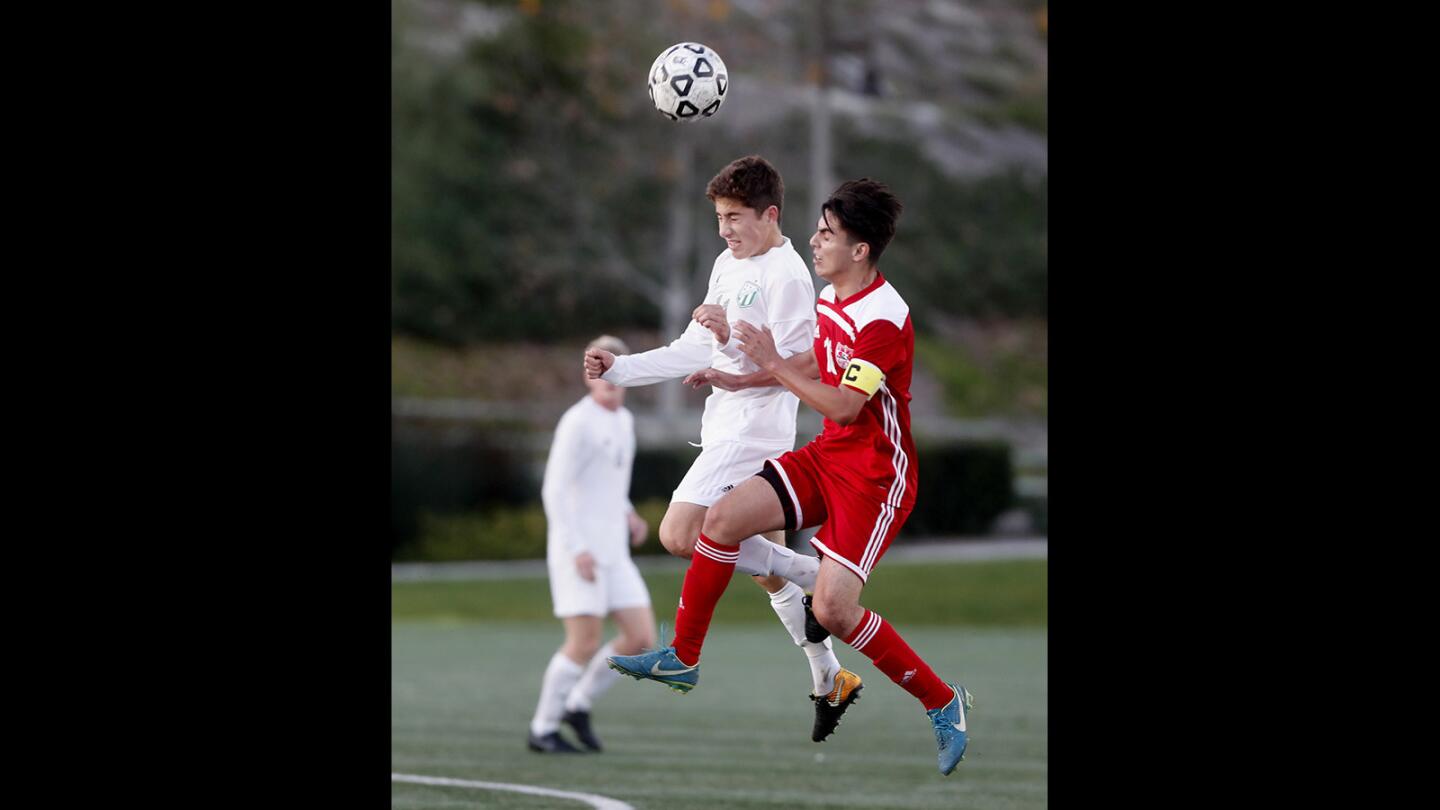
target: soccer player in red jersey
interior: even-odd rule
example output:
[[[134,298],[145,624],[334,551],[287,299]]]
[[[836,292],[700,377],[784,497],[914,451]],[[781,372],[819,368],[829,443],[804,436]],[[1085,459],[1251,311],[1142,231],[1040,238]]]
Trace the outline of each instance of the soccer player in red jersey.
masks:
[[[825,417],[823,432],[804,447],[767,461],[763,470],[726,495],[709,509],[685,579],[672,647],[640,655],[611,657],[612,666],[631,676],[659,680],[687,676],[697,682],[700,651],[715,606],[731,578],[739,542],[754,534],[783,527],[789,530],[821,526],[812,543],[823,557],[812,603],[817,635],[832,633],[871,659],[879,669],[922,702],[937,737],[940,773],[949,775],[963,757],[967,743],[966,714],[974,700],[964,687],[942,681],[885,619],[859,604],[863,585],[913,509],[918,478],[908,410],[915,340],[907,303],[879,271],[878,260],[893,236],[902,204],[884,184],[864,178],[842,184],[824,204],[811,244],[816,274],[829,283],[819,296],[813,354],[781,359],[770,333],[739,320],[732,329],[743,350],[762,370],[743,384],[781,384]]]

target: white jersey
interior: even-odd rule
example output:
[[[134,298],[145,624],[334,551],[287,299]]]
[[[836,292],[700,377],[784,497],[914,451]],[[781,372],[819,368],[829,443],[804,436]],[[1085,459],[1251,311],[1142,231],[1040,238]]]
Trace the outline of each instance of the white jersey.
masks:
[[[547,520],[547,558],[569,562],[581,552],[589,552],[601,566],[629,558],[629,531],[627,514],[634,509],[628,497],[635,446],[633,415],[623,407],[611,412],[587,395],[564,413],[556,428],[543,479],[542,499]]]
[[[734,374],[751,374],[759,369],[738,347],[733,331],[734,324],[743,320],[759,328],[769,327],[781,358],[812,350],[816,298],[809,270],[786,237],[781,245],[749,259],[736,259],[728,248],[715,260],[704,303],[724,305],[732,331],[729,342],[721,346],[709,330],[692,320],[681,337],[663,347],[635,355],[620,356],[601,378],[621,386],[639,386],[679,378],[710,367]],[[706,400],[700,440],[704,446],[726,441],[794,444],[799,399],[781,385],[732,392],[714,389]]]

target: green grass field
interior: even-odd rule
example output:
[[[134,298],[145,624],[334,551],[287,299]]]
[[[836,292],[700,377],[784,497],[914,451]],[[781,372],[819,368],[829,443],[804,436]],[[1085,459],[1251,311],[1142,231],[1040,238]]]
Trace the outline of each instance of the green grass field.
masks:
[[[636,808],[775,808],[790,807],[923,808],[1044,808],[1047,804],[1047,725],[1046,562],[1014,562],[882,565],[866,588],[865,603],[891,621],[944,678],[961,680],[976,696],[968,755],[954,775],[941,778],[935,768],[934,739],[920,705],[848,646],[836,643],[837,656],[865,679],[866,689],[835,735],[821,745],[808,740],[813,713],[805,655],[790,642],[758,588],[738,576],[722,601],[706,645],[700,687],[683,697],[657,684],[623,679],[597,702],[593,720],[607,750],[599,755],[547,756],[526,751],[525,737],[543,669],[562,638],[559,622],[549,617],[548,587],[543,579],[462,583],[396,583],[392,588],[392,772],[522,785],[595,794],[628,803]],[[501,791],[395,782],[392,786],[392,808],[584,808],[581,801]],[[647,576],[659,619],[670,622],[680,583],[678,574]]]

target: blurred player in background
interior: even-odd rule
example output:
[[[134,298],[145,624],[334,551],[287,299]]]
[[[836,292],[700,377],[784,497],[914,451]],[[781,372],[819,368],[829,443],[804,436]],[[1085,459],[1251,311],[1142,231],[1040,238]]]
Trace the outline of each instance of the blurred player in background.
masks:
[[[694,310],[692,324],[671,344],[636,355],[620,355],[597,348],[586,352],[586,375],[628,387],[681,378],[695,386],[712,366],[721,373],[748,376],[760,368],[740,350],[729,324],[742,318],[771,328],[781,356],[809,355],[815,322],[815,296],[809,270],[779,227],[784,188],[779,171],[758,155],[733,160],[708,183],[705,196],[714,204],[719,233],[728,246],[715,260],[704,303]],[[676,557],[716,553],[696,544],[709,507],[762,468],[764,462],[794,448],[798,399],[783,387],[773,383],[734,391],[718,385],[707,399],[701,425],[702,452],[677,487],[660,528],[661,543]],[[828,639],[809,641],[805,633],[804,589],[814,587],[819,561],[785,548],[783,526],[775,525],[768,534],[741,538],[716,561],[757,577],[757,582],[770,593],[770,603],[796,644],[805,651],[811,670],[815,717],[811,738],[819,743],[832,732],[861,689],[861,678],[841,667]],[[679,672],[664,682],[686,692],[697,682],[690,674]]]
[[[963,757],[967,745],[966,714],[974,699],[962,686],[943,682],[884,619],[858,602],[864,583],[914,508],[918,477],[908,409],[915,338],[908,305],[879,271],[878,260],[893,236],[902,204],[883,184],[865,179],[842,184],[824,204],[811,242],[816,274],[830,283],[819,297],[811,363],[787,357],[777,331],[740,320],[733,329],[744,355],[825,417],[823,433],[802,448],[768,461],[764,469],[726,495],[709,510],[684,582],[673,642],[667,648],[638,655],[612,657],[611,663],[634,677],[665,681],[683,672],[697,679],[701,647],[715,606],[732,576],[739,543],[756,532],[821,526],[812,543],[823,557],[814,593],[812,640],[833,633],[872,660],[876,667],[922,702],[937,740],[939,771],[948,776]]]
[[[605,664],[610,655],[636,653],[656,643],[650,596],[626,545],[641,546],[649,527],[636,513],[628,497],[635,446],[633,415],[623,405],[625,389],[602,380],[588,379],[589,394],[567,410],[558,423],[544,472],[542,498],[547,521],[547,558],[554,613],[564,623],[565,641],[546,667],[527,745],[540,753],[578,752],[558,731],[562,722],[570,726],[586,749],[602,750],[589,721],[591,705],[620,676]],[[617,337],[601,336],[586,347],[624,354],[628,349]],[[608,614],[619,628],[619,635],[601,647],[603,618]]]

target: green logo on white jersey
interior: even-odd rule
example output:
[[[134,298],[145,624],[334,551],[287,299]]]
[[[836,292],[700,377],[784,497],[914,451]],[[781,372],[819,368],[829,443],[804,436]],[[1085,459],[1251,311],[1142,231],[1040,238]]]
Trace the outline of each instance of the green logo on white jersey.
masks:
[[[744,308],[750,307],[755,301],[760,291],[757,285],[752,282],[746,282],[741,288],[736,299],[739,307]]]

